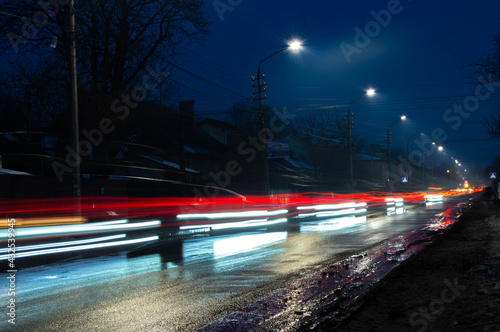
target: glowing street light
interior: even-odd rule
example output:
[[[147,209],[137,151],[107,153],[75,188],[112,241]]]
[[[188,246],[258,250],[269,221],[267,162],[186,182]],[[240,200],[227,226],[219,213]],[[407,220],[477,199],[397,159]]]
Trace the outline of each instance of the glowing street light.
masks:
[[[398,122],[406,119],[406,115],[402,115],[395,121],[388,126],[387,133],[387,138],[386,136],[388,147],[388,166],[389,176],[391,172],[391,148],[390,150],[391,140],[390,127]],[[388,180],[389,182],[389,177]]]
[[[365,93],[348,104],[348,112],[347,116],[348,124],[348,149],[350,164],[350,186],[352,191],[354,189],[353,170],[353,163],[352,142],[352,115],[350,110],[351,104],[364,97],[367,96],[371,97],[375,95],[375,91],[373,88],[369,88],[369,89],[365,91]]]
[[[431,177],[431,185],[434,180],[434,176],[435,174],[437,175],[438,168],[437,164],[437,160],[439,157],[440,156],[436,156],[433,164],[433,156],[431,153],[430,157]],[[444,147],[440,145],[439,146],[434,142],[431,143],[435,146],[437,146],[436,149],[441,152],[444,151]],[[435,172],[437,173],[434,173],[434,169],[435,167]]]
[[[302,44],[299,40],[295,40],[291,42],[290,43],[288,48],[294,51],[297,51],[301,49],[302,48]]]
[[[408,181],[408,191],[410,191],[411,173],[409,170],[410,170],[410,161],[409,157],[410,153],[410,144],[411,140],[415,137],[424,134],[422,133],[418,133],[412,136],[407,139],[407,167],[408,175],[407,173]],[[422,151],[422,164],[423,166],[423,162],[424,154]],[[424,173],[423,171],[422,173]]]
[[[265,121],[265,112],[263,100],[267,97],[262,94],[265,90],[265,83],[261,81],[265,76],[261,74],[261,70],[260,68],[262,63],[272,57],[286,50],[299,51],[302,47],[302,43],[298,40],[293,40],[285,47],[263,59],[258,63],[258,67],[257,78],[252,77],[252,81],[257,81],[257,85],[254,84],[253,87],[257,87],[257,96],[254,96],[254,100],[259,100],[259,108],[260,124],[262,132],[266,134]],[[265,187],[266,192],[270,191],[268,156],[267,138],[264,134],[264,165]]]

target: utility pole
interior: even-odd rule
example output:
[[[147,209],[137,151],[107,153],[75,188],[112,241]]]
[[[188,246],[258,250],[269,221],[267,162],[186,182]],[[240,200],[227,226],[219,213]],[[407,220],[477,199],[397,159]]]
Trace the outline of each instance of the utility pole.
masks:
[[[350,110],[350,104],[349,104],[347,117],[348,125],[348,150],[350,166],[350,183],[351,191],[355,190],[354,189],[353,168],[353,160],[352,139],[352,114]]]
[[[297,40],[291,42],[288,46],[283,48],[261,60],[258,64],[258,69],[257,78],[252,77],[252,81],[257,80],[257,86],[253,85],[254,88],[257,87],[257,97],[254,96],[254,100],[258,100],[259,102],[260,125],[264,140],[264,157],[263,155],[264,167],[265,189],[267,194],[270,194],[269,167],[268,161],[267,130],[265,126],[265,112],[263,100],[267,97],[262,94],[266,90],[265,83],[261,80],[265,77],[261,73],[260,67],[263,62],[276,55],[286,50],[300,50],[301,46],[301,42]]]
[[[425,156],[423,151],[421,152],[422,160],[422,185],[424,189],[425,187],[425,158],[424,160]]]
[[[257,81],[257,84],[253,83],[253,87],[257,89],[257,96],[254,95],[254,100],[259,100],[259,117],[260,127],[264,135],[264,153],[263,157],[264,171],[264,178],[265,192],[269,193],[270,188],[269,175],[268,154],[267,143],[267,137],[265,122],[265,116],[264,99],[267,97],[263,94],[266,89],[265,82],[263,82],[264,75],[262,73],[261,75],[260,62],[258,68],[257,78],[252,77],[252,81]],[[255,89],[254,92],[255,95]]]
[[[388,171],[389,177],[390,179],[391,169],[391,136],[389,128],[388,128],[386,136],[386,140],[388,145]]]
[[[350,110],[351,105],[358,100],[366,96],[372,96],[375,94],[375,90],[369,88],[366,92],[348,104],[348,112],[347,116],[348,128],[348,149],[350,168],[350,184],[351,192],[355,191],[354,190],[354,185],[353,166],[352,135],[352,114]]]
[[[435,164],[434,170],[436,178],[439,179],[439,174],[437,164],[437,159],[436,157],[434,162]],[[439,185],[440,184],[436,185],[439,186]]]
[[[410,162],[409,158],[410,150],[410,141],[408,138],[407,143],[407,168],[408,186],[408,192],[412,191],[411,190],[410,181],[410,174],[411,176],[410,167]]]
[[[75,23],[74,0],[70,0],[69,5],[69,27],[70,32],[69,37],[70,61],[69,65],[70,71],[71,93],[72,126],[72,144],[77,158],[74,177],[73,194],[76,199],[78,217],[81,213],[81,164],[79,144],[79,123],[78,100],[77,78],[76,55],[76,32]]]
[[[389,178],[387,179],[389,182],[391,175],[391,151],[390,147],[391,141],[391,135],[390,130],[391,126],[392,126],[402,120],[405,120],[407,116],[403,115],[402,116],[388,126],[387,132],[387,136],[386,138],[388,146],[388,168]]]
[[[433,168],[432,153],[430,156],[430,162],[431,174],[431,178],[430,185],[432,188],[433,184],[433,181],[434,177],[433,172]]]

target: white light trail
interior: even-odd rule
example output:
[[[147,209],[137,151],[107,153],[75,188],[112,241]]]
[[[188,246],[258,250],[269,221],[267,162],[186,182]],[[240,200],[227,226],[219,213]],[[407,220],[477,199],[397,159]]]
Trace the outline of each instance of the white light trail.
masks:
[[[323,204],[307,206],[300,206],[296,208],[299,210],[308,210],[312,209],[319,210],[328,210],[345,209],[361,207],[365,207],[368,203],[359,203],[352,202],[348,203],[328,204]]]
[[[300,214],[299,213],[298,217],[308,217],[312,216],[321,217],[330,217],[346,215],[350,214],[367,213],[367,208],[357,209],[351,208],[353,209],[345,209],[338,211],[327,211],[310,213]]]
[[[242,222],[233,222],[212,224],[198,225],[194,225],[182,226],[178,228],[181,230],[185,230],[203,228],[210,228],[213,230],[218,230],[232,228],[258,227],[263,226],[267,226],[287,222],[287,218],[279,218],[281,219],[271,220],[263,219],[240,221]]]
[[[357,217],[351,216],[349,217],[343,217],[330,220],[314,225],[304,225],[300,226],[301,233],[304,232],[329,231],[333,231],[358,225],[367,221],[367,217],[365,216]]]
[[[219,219],[240,218],[263,217],[267,217],[279,215],[288,213],[288,210],[283,209],[279,210],[269,211],[265,210],[261,211],[261,210],[250,211],[234,212],[222,212],[218,213],[198,214],[183,214],[177,215],[177,219]]]
[[[33,250],[51,248],[62,247],[67,246],[84,244],[114,240],[126,237],[126,234],[121,234],[119,235],[109,236],[89,239],[72,241],[60,242],[44,244],[37,245],[25,246],[20,247],[16,246],[16,252]],[[0,249],[0,253],[7,253],[9,249],[5,248],[6,249]]]
[[[443,200],[443,195],[427,195],[423,197],[425,198],[425,199],[430,202],[438,202]]]
[[[136,244],[141,243],[158,240],[159,239],[158,235],[149,237],[131,240],[110,242],[94,244],[90,244],[84,245],[67,247],[56,249],[47,249],[27,252],[21,253],[16,253],[15,256],[16,260],[18,258],[36,256],[49,254],[69,252],[100,248],[128,245],[129,244]],[[0,260],[5,260],[9,258],[9,255],[0,255]]]
[[[156,221],[152,221],[132,223],[124,223],[127,221],[119,221],[99,223],[92,223],[77,225],[51,226],[39,227],[33,227],[16,229],[16,237],[36,236],[45,235],[51,235],[77,233],[82,234],[98,231],[127,230],[160,226],[161,221],[157,220]],[[8,231],[6,230],[0,230],[0,239],[8,237]]]

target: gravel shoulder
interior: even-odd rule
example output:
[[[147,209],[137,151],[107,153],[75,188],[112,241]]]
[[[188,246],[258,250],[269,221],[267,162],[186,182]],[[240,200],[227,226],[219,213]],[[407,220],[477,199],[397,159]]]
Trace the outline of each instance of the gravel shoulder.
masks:
[[[473,204],[470,210],[464,213],[450,229],[419,253],[413,256],[392,271],[370,291],[359,298],[355,306],[336,319],[324,322],[315,328],[316,331],[420,331],[500,331],[500,205],[486,200],[479,200]]]

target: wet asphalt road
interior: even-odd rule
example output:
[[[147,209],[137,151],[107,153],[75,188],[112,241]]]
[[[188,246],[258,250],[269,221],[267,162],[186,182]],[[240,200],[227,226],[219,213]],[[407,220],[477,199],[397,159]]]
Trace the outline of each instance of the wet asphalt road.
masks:
[[[288,228],[193,238],[165,243],[161,252],[129,255],[125,252],[99,257],[82,257],[23,268],[19,259],[16,277],[16,326],[9,323],[6,309],[0,324],[0,330],[67,331],[179,331],[196,330],[206,325],[219,314],[238,308],[267,294],[274,289],[285,286],[289,283],[350,255],[364,251],[384,241],[425,226],[439,214],[462,201],[467,201],[469,196],[460,196],[447,199],[444,203],[427,207],[419,206],[406,207],[405,213],[388,215],[385,211],[372,212],[369,208],[368,214],[342,218],[294,222]],[[10,297],[5,289],[0,295],[1,303],[8,304]]]

